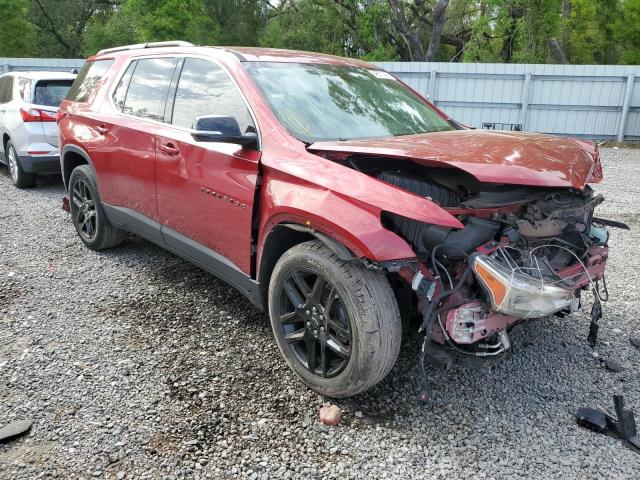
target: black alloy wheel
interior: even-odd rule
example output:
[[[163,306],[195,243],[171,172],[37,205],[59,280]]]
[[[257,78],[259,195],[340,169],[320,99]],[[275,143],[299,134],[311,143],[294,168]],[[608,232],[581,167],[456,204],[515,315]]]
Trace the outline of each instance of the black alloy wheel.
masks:
[[[290,273],[282,284],[283,294],[279,305],[277,322],[280,326],[287,345],[295,356],[312,374],[324,378],[332,377],[343,371],[351,358],[352,338],[352,327],[348,312],[336,288],[318,272],[307,268],[297,268]]]
[[[77,227],[78,232],[85,241],[90,241],[95,238],[97,231],[97,226],[96,222],[97,216],[95,201],[87,184],[83,179],[78,179],[73,186],[71,197],[71,201],[73,205],[72,210],[74,221]]]

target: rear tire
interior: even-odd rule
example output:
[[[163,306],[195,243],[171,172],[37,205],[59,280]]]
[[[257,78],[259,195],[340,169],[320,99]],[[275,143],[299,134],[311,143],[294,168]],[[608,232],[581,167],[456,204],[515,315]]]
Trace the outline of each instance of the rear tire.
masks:
[[[31,188],[35,186],[36,180],[35,174],[24,172],[20,162],[19,158],[11,140],[9,140],[5,147],[5,156],[7,165],[9,170],[9,174],[13,184],[18,188]]]
[[[321,242],[313,240],[294,246],[279,259],[272,274],[269,287],[269,309],[272,327],[279,348],[289,365],[305,384],[318,393],[337,398],[349,397],[367,390],[382,380],[391,370],[399,353],[402,331],[398,305],[385,274],[341,260]]]
[[[75,228],[80,238],[87,247],[93,250],[103,250],[117,246],[124,240],[125,232],[110,225],[102,207],[98,190],[96,176],[92,167],[88,165],[80,165],[73,170],[69,180],[70,211]]]

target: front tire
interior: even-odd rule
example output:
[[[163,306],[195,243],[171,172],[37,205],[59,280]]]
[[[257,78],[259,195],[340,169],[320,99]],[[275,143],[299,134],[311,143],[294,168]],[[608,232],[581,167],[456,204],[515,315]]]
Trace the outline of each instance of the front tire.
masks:
[[[401,337],[401,324],[398,305],[385,274],[343,261],[319,241],[314,240],[294,246],[279,259],[272,274],[269,287],[269,309],[272,327],[279,348],[289,365],[307,386],[319,393],[336,398],[344,398],[363,392],[381,381],[391,370],[399,353]]]
[[[30,188],[35,186],[36,180],[36,176],[33,174],[24,172],[14,146],[10,139],[5,146],[5,157],[12,183],[18,188]]]
[[[69,180],[70,211],[75,228],[80,238],[87,247],[93,250],[102,250],[118,246],[123,240],[126,233],[121,230],[117,229],[110,225],[102,207],[98,190],[96,176],[92,167],[88,165],[81,165],[73,170]]]

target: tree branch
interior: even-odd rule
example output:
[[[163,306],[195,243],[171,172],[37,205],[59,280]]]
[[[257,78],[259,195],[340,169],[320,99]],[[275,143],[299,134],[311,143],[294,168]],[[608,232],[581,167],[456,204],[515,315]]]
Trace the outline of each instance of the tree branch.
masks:
[[[548,45],[550,53],[555,62],[559,64],[568,64],[569,62],[563,49],[559,42],[556,38],[552,38],[548,40]]]
[[[72,49],[68,43],[61,35],[57,30],[55,24],[49,15],[47,11],[40,0],[34,0],[37,5],[41,11],[45,19],[49,25],[48,31],[52,34],[61,45],[67,50],[67,54],[71,54]]]
[[[446,10],[450,0],[439,0],[433,8],[432,15],[432,29],[429,44],[425,58],[425,61],[434,61],[439,50],[442,38],[442,34],[446,20]]]
[[[420,61],[424,61],[424,51],[419,33],[411,28],[406,18],[404,7],[400,0],[387,0],[390,7],[395,16],[399,31],[405,38],[410,47],[410,60],[412,61],[416,60]]]

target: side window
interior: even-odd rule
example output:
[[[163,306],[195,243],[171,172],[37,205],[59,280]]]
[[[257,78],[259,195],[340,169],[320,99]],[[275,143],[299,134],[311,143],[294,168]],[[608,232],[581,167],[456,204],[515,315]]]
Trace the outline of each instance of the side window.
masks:
[[[139,59],[134,69],[124,103],[123,112],[129,114],[159,121],[163,120],[165,107],[171,81],[177,62],[176,58],[151,58],[147,59]]]
[[[134,62],[130,63],[125,72],[118,83],[113,95],[113,101],[116,106],[118,110],[123,111],[126,96],[130,81],[137,62],[133,61]]]
[[[8,81],[9,77],[8,76],[0,78],[0,104],[2,104],[7,102],[8,86]]]
[[[242,133],[246,132],[248,128],[254,129],[253,122],[244,100],[234,83],[226,72],[218,65],[208,60],[192,58],[186,58],[176,92],[172,120],[172,124],[187,128],[192,128],[196,118],[200,116],[228,116],[237,118]]]
[[[4,104],[10,102],[13,96],[13,76],[7,76],[0,79],[0,103]]]
[[[85,63],[72,85],[67,94],[66,99],[77,102],[86,102],[90,95],[99,84],[105,74],[114,62],[113,60],[98,60]]]
[[[18,80],[18,86],[21,98],[25,101],[31,103],[31,79],[27,78],[21,77]]]

